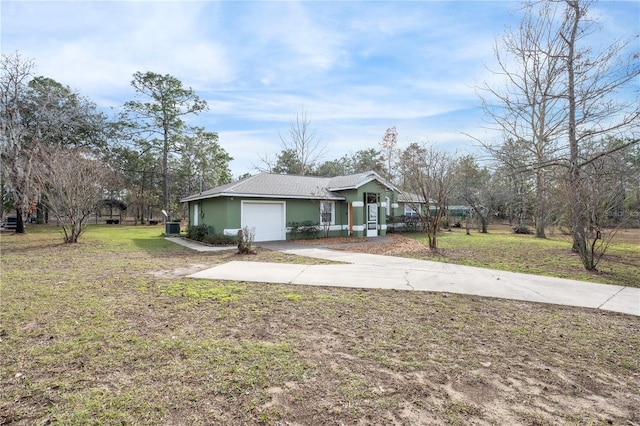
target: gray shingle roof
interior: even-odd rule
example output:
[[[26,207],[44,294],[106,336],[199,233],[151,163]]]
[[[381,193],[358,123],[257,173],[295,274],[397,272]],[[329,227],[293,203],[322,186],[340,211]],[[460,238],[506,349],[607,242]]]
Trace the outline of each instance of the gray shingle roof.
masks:
[[[343,176],[337,176],[330,179],[328,188],[334,191],[336,190],[353,189],[357,188],[373,180],[377,180],[390,189],[395,189],[391,185],[386,182],[376,173],[371,171],[361,173]]]
[[[425,203],[424,198],[422,195],[414,193],[404,191],[400,191],[398,195],[398,202],[405,203],[416,203],[423,204]],[[430,199],[430,204],[431,204],[435,203],[434,199]]]
[[[376,179],[391,189],[395,189],[383,180],[374,172],[366,172],[357,174],[330,178],[322,177],[273,174],[263,173],[235,182],[219,186],[209,190],[183,198],[181,202],[195,201],[195,200],[225,196],[263,197],[270,198],[293,198],[316,199],[343,200],[343,196],[336,192],[340,190],[354,189]]]

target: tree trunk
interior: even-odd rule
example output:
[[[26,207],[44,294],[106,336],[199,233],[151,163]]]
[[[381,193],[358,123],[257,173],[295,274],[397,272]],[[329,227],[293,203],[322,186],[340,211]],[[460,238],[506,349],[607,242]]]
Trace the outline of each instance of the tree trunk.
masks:
[[[542,221],[540,217],[536,216],[535,229],[535,234],[536,238],[540,238],[544,239],[546,238],[545,229],[545,224],[543,220]]]
[[[565,40],[568,49],[567,60],[568,85],[567,91],[569,110],[569,120],[568,136],[570,152],[569,187],[569,194],[571,205],[571,212],[573,245],[572,250],[579,255],[585,268],[590,271],[594,269],[587,250],[586,239],[586,221],[584,215],[584,209],[581,194],[581,183],[579,163],[579,150],[576,129],[576,116],[575,69],[575,46],[582,12],[578,0],[567,0],[567,4],[572,10],[574,14],[569,38]]]
[[[466,235],[470,235],[471,219],[471,212],[467,215],[466,220]]]
[[[429,246],[430,251],[435,253],[438,251],[437,246],[437,235],[439,224],[439,218],[432,216],[430,215],[420,219],[425,225],[425,229],[428,238]]]
[[[74,222],[76,223],[72,223],[71,232],[70,238],[68,242],[71,243],[77,243],[79,237],[82,232],[82,226],[81,222]]]
[[[513,227],[514,215],[513,211],[513,207],[510,202],[508,208],[508,219],[509,227]]]
[[[168,164],[169,142],[169,133],[168,124],[165,124],[164,128],[163,159],[162,167],[163,205],[164,210],[168,212],[169,199],[168,188]]]
[[[488,233],[488,220],[487,216],[482,213],[479,208],[474,206],[473,208],[478,217],[480,221],[480,232],[483,233]]]
[[[480,214],[481,228],[481,233],[485,233],[484,234],[488,233],[488,228],[487,219],[485,216],[481,215]]]
[[[36,223],[41,224],[46,223],[45,220],[45,208],[42,204],[38,204],[38,206],[36,212]]]
[[[523,229],[527,227],[526,223],[527,213],[526,197],[525,193],[524,188],[520,188],[520,202],[521,202],[519,218],[519,227]]]
[[[546,238],[545,230],[546,226],[546,185],[544,173],[539,167],[536,171],[536,202],[534,216],[535,214],[535,236],[538,238]]]
[[[25,232],[24,222],[23,220],[22,209],[19,205],[16,208],[16,228],[15,232],[18,234],[24,234]]]
[[[430,251],[435,252],[437,252],[437,233],[432,231],[433,230],[429,229],[427,231],[429,246]]]

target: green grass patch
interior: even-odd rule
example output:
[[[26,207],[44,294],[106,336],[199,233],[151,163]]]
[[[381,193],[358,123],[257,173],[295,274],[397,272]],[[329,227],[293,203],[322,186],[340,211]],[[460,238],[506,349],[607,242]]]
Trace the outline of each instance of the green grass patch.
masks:
[[[487,234],[473,232],[467,236],[464,230],[440,233],[438,242],[440,251],[439,255],[430,255],[428,259],[471,266],[595,282],[636,287],[640,287],[640,248],[640,243],[633,243],[634,238],[640,239],[640,231],[636,230],[618,232],[619,237],[614,238],[600,264],[598,272],[589,272],[585,270],[578,256],[571,252],[571,237],[564,235],[554,234],[545,239],[536,238],[532,235],[515,234],[506,226],[491,226]],[[415,233],[408,236],[426,245],[428,242],[425,234]]]
[[[105,225],[90,225],[81,239],[87,244],[93,244],[98,243],[105,249],[115,252],[129,252],[139,250],[143,250],[151,252],[157,252],[175,248],[176,244],[167,241],[164,235],[162,227],[141,225],[135,226],[121,225],[123,226]]]
[[[291,301],[295,302],[299,301],[302,297],[302,295],[293,293],[288,293],[284,295],[285,299]]]

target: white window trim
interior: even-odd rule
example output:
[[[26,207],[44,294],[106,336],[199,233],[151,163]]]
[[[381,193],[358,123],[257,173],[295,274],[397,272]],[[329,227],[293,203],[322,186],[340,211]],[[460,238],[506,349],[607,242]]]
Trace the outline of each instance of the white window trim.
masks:
[[[421,210],[421,206],[419,204],[413,205],[409,203],[405,203],[404,206],[404,215],[407,216],[415,216],[419,214]]]
[[[198,203],[196,203],[194,204],[193,213],[193,226],[198,226],[199,224],[199,207]]]
[[[335,225],[335,201],[320,201],[320,215],[319,213],[320,218],[319,223],[322,225]],[[324,222],[323,217],[323,212],[322,208],[324,203],[332,205],[331,206],[331,221],[328,223]]]

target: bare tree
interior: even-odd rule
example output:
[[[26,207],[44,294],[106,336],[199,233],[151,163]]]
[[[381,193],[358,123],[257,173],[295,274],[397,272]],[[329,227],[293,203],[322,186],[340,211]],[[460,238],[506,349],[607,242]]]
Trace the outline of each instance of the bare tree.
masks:
[[[402,189],[416,196],[423,208],[416,205],[411,206],[417,214],[427,236],[430,250],[437,252],[437,235],[448,204],[448,200],[455,186],[455,174],[457,170],[457,161],[451,154],[440,150],[435,145],[411,143],[399,156],[399,165]]]
[[[480,220],[481,233],[488,233],[488,221],[493,208],[496,203],[495,198],[496,189],[492,185],[490,172],[485,168],[480,168],[475,159],[471,156],[465,156],[459,159],[458,168],[456,175],[456,195],[467,203]]]
[[[557,11],[550,2],[526,4],[526,12],[517,31],[508,30],[502,39],[502,44],[495,43],[494,52],[498,68],[493,74],[503,77],[504,84],[492,86],[485,83],[484,89],[489,95],[481,97],[484,110],[504,133],[507,139],[515,140],[533,161],[526,162],[531,165],[535,176],[535,187],[536,199],[534,210],[536,229],[536,237],[545,238],[545,232],[547,212],[547,178],[545,165],[556,156],[559,150],[559,135],[565,127],[567,112],[559,95],[563,81],[564,64],[562,60],[563,41],[559,34],[553,30]],[[489,147],[490,150],[499,160],[505,146]]]
[[[584,266],[588,270],[595,270],[597,265],[592,252],[588,248],[598,236],[589,232],[589,220],[590,212],[582,190],[588,183],[589,177],[584,167],[602,155],[585,153],[585,146],[592,138],[615,134],[627,130],[635,134],[627,146],[640,142],[638,131],[638,120],[640,120],[640,101],[637,90],[635,99],[618,97],[618,93],[621,89],[640,75],[640,62],[637,52],[633,54],[630,61],[620,58],[626,45],[620,41],[610,44],[608,48],[596,53],[592,51],[587,38],[596,30],[588,15],[591,0],[564,0],[564,19],[558,31],[564,43],[564,56],[566,71],[566,88],[563,92],[568,106],[568,124],[566,136],[568,141],[569,155],[567,179],[569,191],[571,228],[573,239],[573,250],[579,254]]]
[[[507,176],[510,183],[512,200],[511,201],[511,218],[516,217],[518,221],[517,225],[513,226],[514,232],[527,234],[531,233],[527,225],[531,209],[530,206],[531,194],[533,191],[534,174],[529,166],[527,152],[525,147],[526,143],[520,140],[506,139],[500,149],[493,152],[501,165],[501,169]],[[513,225],[511,219],[509,224]]]
[[[574,182],[567,180],[563,181],[563,185],[560,189],[560,195],[563,200],[577,200],[581,203],[580,208],[584,213],[585,221],[585,250],[583,262],[589,262],[584,266],[591,270],[596,270],[599,263],[605,254],[610,242],[620,228],[626,221],[623,213],[625,193],[624,183],[630,171],[627,167],[623,152],[618,151],[614,154],[596,158],[581,167],[580,179],[581,185],[577,188]],[[594,141],[583,145],[582,152],[589,156],[602,151],[612,141]],[[574,210],[569,210],[569,215]],[[579,192],[576,197],[575,192]]]
[[[386,177],[390,182],[393,181],[393,177],[392,168],[393,158],[396,148],[397,142],[397,138],[398,134],[395,126],[387,129],[383,138],[379,145],[383,148],[385,153],[387,164]]]
[[[2,135],[1,146],[3,185],[12,195],[17,217],[16,233],[24,232],[23,216],[28,210],[35,206],[39,199],[40,190],[31,176],[38,165],[36,158],[37,149],[44,145],[55,146],[81,146],[95,148],[104,147],[107,125],[105,116],[97,111],[96,105],[70,88],[52,79],[43,77],[33,77],[32,73],[34,66],[32,61],[23,59],[19,54],[15,54],[2,57],[2,74],[0,78],[1,106],[0,116]],[[48,161],[45,157],[41,161]]]
[[[495,109],[485,106],[489,113],[505,132],[528,144],[533,159],[522,170],[535,173],[537,190],[546,188],[547,169],[553,167],[565,167],[562,185],[566,185],[566,209],[573,240],[573,250],[578,253],[586,270],[594,270],[595,266],[590,251],[589,212],[583,189],[591,179],[587,165],[596,159],[639,142],[640,99],[638,90],[624,91],[624,88],[640,76],[640,55],[636,52],[628,53],[628,43],[618,40],[599,50],[592,48],[596,29],[590,13],[591,0],[544,0],[528,2],[525,6],[526,13],[516,39],[517,43],[507,43],[507,51],[515,55],[521,69],[510,70],[504,65],[500,67],[507,78],[509,90],[514,90],[515,98],[508,92],[492,91],[502,105]],[[592,138],[613,137],[628,138],[627,144],[599,152],[588,152],[587,146]],[[543,197],[535,204],[545,207],[536,212],[536,222],[546,221],[542,213],[546,208]]]
[[[328,239],[332,224],[335,224],[335,201],[331,200],[328,192],[325,188],[318,186],[312,192],[313,197],[312,202],[318,202],[319,212],[319,226],[322,228],[324,237]]]
[[[2,55],[0,74],[0,128],[1,132],[0,149],[1,168],[3,189],[10,190],[13,206],[16,210],[17,222],[16,233],[24,233],[23,214],[29,206],[38,196],[37,190],[33,185],[31,176],[34,166],[34,158],[30,151],[31,147],[27,138],[28,130],[23,121],[22,116],[28,104],[28,83],[33,77],[33,73],[35,66],[33,61],[25,59],[17,53],[10,55]]]
[[[111,174],[107,168],[87,150],[65,147],[41,146],[39,158],[48,160],[42,161],[34,174],[34,178],[42,189],[43,193],[43,201],[61,225],[66,243],[76,243],[85,229],[89,216],[96,211],[96,206],[101,200],[104,192],[103,187]]]
[[[286,137],[280,135],[281,147],[281,153],[277,155],[275,160],[269,158],[265,156],[260,158],[263,166],[256,166],[257,170],[276,173],[287,174],[307,175],[312,173],[315,166],[325,156],[325,146],[321,139],[317,136],[316,132],[311,126],[311,121],[307,114],[306,110],[302,109],[295,112],[295,116],[290,122],[288,133]]]

